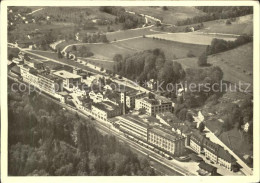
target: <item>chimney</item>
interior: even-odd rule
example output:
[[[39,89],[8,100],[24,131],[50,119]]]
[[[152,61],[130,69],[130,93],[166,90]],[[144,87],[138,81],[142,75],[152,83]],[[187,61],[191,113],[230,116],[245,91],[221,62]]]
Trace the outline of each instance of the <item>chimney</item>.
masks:
[[[123,105],[123,115],[127,114],[126,113],[126,92],[124,91],[125,92],[121,92],[121,102]]]

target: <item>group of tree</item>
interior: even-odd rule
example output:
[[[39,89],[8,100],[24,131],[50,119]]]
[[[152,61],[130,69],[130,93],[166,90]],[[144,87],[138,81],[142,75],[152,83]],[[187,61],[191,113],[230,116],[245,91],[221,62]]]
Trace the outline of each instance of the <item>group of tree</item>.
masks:
[[[8,47],[8,60],[10,60],[10,62],[13,58],[17,58],[20,51],[18,48],[12,48]]]
[[[236,40],[232,41],[227,41],[222,39],[218,39],[214,38],[211,43],[212,44],[208,46],[206,50],[206,54],[209,55],[214,54],[225,51],[235,48],[242,45],[253,41],[253,37],[252,37],[248,35],[240,35]]]
[[[91,34],[88,34],[82,35],[82,42],[85,43],[96,43],[100,42],[107,43],[109,42],[105,34],[95,33]]]
[[[194,24],[203,22],[215,20],[220,19],[227,19],[242,16],[250,14],[254,13],[253,12],[253,8],[249,6],[248,7],[246,6],[227,7],[219,6],[218,7],[214,6],[202,6],[200,7],[195,7],[200,10],[201,10],[206,13],[206,15],[198,16],[196,16],[192,18],[186,18],[188,19],[178,21],[177,24],[178,26]]]
[[[204,51],[199,57],[198,60],[198,66],[202,67],[203,66],[207,66],[208,65],[207,60],[207,55]]]
[[[106,13],[111,14],[115,16],[116,16],[115,21],[116,25],[118,23],[122,23],[123,25],[123,29],[130,29],[135,28],[139,26],[144,24],[144,20],[142,16],[135,14],[133,14],[127,13],[123,7],[107,6],[101,6],[99,10]]]
[[[186,116],[188,109],[199,107],[209,103],[215,103],[218,99],[218,98],[221,94],[220,86],[222,78],[223,78],[223,73],[222,71],[219,67],[215,66],[214,67],[194,68],[189,68],[185,70],[186,75],[184,79],[182,81],[183,86],[187,86],[186,91],[182,94],[184,95],[177,96],[177,99],[175,107],[175,115],[180,119],[184,121],[186,118]]]
[[[114,68],[114,72],[118,74],[133,80],[136,80],[140,82],[144,82],[153,79],[163,83],[161,86],[164,87],[169,83],[173,83],[173,84],[178,82],[185,77],[185,73],[183,67],[178,62],[166,61],[166,59],[163,51],[159,49],[155,49],[153,50],[148,50],[134,54],[135,55],[129,55],[123,58],[123,56],[118,54],[114,56],[115,65]]]
[[[71,51],[72,53],[76,55],[76,57],[90,57],[94,55],[93,51],[92,53],[89,47],[83,46],[78,47],[78,48],[74,45],[73,44]]]
[[[154,171],[147,160],[139,157],[130,150],[129,146],[118,141],[114,136],[101,134],[92,124],[91,121],[83,120],[76,114],[62,110],[61,106],[53,102],[34,92],[30,93],[32,94],[11,91],[10,85],[13,83],[9,81],[8,106],[8,164],[13,166],[8,166],[8,175],[13,176],[24,176],[28,175],[35,176],[62,176],[115,175],[155,175]]]

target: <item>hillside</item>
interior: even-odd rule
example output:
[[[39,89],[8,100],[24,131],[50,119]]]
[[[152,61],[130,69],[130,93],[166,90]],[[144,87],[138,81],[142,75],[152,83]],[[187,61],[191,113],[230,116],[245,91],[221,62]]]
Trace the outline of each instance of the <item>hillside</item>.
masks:
[[[170,24],[175,24],[178,22],[176,21],[182,20],[196,16],[204,15],[205,13],[199,10],[194,7],[168,7],[167,6],[168,10],[163,10],[163,8],[158,6],[154,7],[148,6],[150,7],[127,7],[125,8],[126,10],[135,12],[141,14],[141,13],[147,15],[152,16],[161,20],[162,20],[163,23]]]
[[[249,43],[244,45],[243,45],[231,50],[213,55],[209,56],[208,59],[208,63],[218,66],[223,70],[224,74],[224,80],[234,83],[238,83],[240,81],[245,83],[251,83],[252,85],[253,77],[252,75],[253,71],[253,43]],[[195,58],[186,58],[177,60],[178,62],[182,64],[184,68],[193,67],[198,67],[197,62],[198,58],[194,57]]]
[[[231,34],[235,34],[239,35],[244,34],[253,35],[253,15],[247,15],[243,16],[235,18],[235,20],[231,22],[231,25],[226,25],[226,19],[222,19],[213,21],[205,22],[203,23],[205,28],[205,29],[200,30],[201,32],[210,33],[216,33]]]

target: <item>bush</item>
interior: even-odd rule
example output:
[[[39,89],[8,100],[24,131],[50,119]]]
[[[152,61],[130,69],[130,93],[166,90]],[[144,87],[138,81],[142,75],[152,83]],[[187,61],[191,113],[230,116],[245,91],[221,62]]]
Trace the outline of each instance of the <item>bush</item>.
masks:
[[[206,66],[207,64],[207,56],[205,52],[203,53],[202,53],[198,60],[198,66],[202,67],[200,66]]]
[[[226,20],[226,25],[231,25],[232,24],[230,20],[228,20],[230,19]]]
[[[194,57],[195,57],[195,56],[190,49],[188,53],[187,52],[187,57],[191,57],[189,58]]]
[[[168,10],[168,7],[167,6],[163,6],[162,8],[164,11]]]

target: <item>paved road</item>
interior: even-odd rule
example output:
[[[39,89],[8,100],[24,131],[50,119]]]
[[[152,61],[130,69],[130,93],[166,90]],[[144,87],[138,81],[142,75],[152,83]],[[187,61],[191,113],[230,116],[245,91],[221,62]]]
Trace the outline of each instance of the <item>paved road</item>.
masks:
[[[66,53],[66,50],[70,47],[74,45],[76,46],[81,45],[100,45],[107,44],[111,44],[119,42],[126,41],[139,38],[141,38],[144,36],[137,36],[135,37],[127,38],[114,41],[108,42],[110,43],[101,43],[103,42],[95,43],[76,43],[68,45],[65,47],[64,48],[61,52],[64,53]]]

